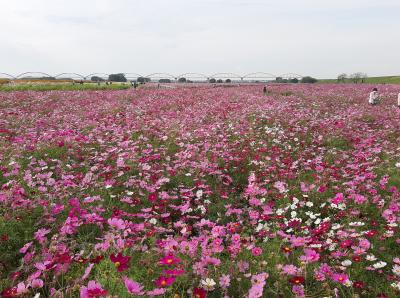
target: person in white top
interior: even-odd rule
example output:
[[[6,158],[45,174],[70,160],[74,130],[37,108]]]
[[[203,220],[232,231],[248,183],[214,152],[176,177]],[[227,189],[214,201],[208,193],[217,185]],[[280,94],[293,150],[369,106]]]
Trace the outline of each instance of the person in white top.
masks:
[[[379,101],[379,96],[377,88],[374,88],[372,92],[370,93],[369,98],[369,104],[374,105],[378,103]]]
[[[400,92],[398,95],[398,100],[397,105],[399,109],[400,107]]]

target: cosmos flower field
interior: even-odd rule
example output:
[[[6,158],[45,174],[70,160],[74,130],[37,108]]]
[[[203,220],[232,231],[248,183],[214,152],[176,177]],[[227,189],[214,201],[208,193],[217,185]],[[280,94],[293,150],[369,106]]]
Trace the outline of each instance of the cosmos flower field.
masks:
[[[1,297],[228,297],[400,297],[400,110],[394,106],[400,86],[383,85],[379,88],[384,102],[371,107],[366,102],[371,85],[328,85],[270,85],[268,95],[262,95],[262,86],[173,88],[169,89],[141,88],[136,90],[21,92],[0,93],[0,287]]]

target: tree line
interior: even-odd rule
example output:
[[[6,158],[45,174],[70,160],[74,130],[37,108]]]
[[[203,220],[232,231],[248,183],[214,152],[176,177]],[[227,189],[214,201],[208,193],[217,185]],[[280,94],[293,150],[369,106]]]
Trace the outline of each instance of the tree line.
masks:
[[[337,77],[337,82],[339,82],[343,83],[347,81],[349,81],[355,83],[364,83],[368,77],[369,76],[365,73],[361,72],[358,72],[348,75],[345,73],[339,74]]]
[[[274,82],[281,83],[316,83],[318,80],[310,76],[306,76],[300,79],[296,79],[298,78],[285,79],[281,77],[277,77]],[[119,73],[115,74],[110,74],[108,77],[108,81],[113,82],[127,82],[128,80],[123,73]],[[210,83],[230,83],[233,81],[230,79],[218,79],[212,78],[207,81]],[[151,79],[147,77],[138,77],[135,82],[142,83],[151,82]],[[98,76],[92,76],[90,81],[98,82],[102,82],[107,80]],[[178,83],[192,83],[193,81],[183,77],[178,79]],[[157,81],[160,83],[172,83],[171,79],[164,78]]]

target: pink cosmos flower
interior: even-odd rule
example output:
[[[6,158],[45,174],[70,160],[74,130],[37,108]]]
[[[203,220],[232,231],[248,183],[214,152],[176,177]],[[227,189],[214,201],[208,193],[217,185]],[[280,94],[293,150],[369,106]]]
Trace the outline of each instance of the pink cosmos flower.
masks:
[[[184,274],[185,272],[185,270],[183,269],[168,269],[170,270],[166,269],[168,270],[163,270],[162,273],[166,275],[173,276],[179,276]]]
[[[94,263],[91,263],[85,270],[85,271],[82,277],[80,278],[83,280],[84,280],[89,276],[92,269],[94,265]]]
[[[31,281],[31,284],[32,288],[42,288],[44,284],[43,280],[39,279],[35,279]]]
[[[46,240],[45,236],[49,233],[50,233],[51,230],[50,229],[46,229],[42,228],[37,231],[36,231],[34,235],[35,235],[35,239],[41,244],[43,244]]]
[[[296,275],[299,271],[299,269],[295,266],[291,264],[287,265],[284,265],[282,268],[282,270],[285,274],[290,275]]]
[[[334,273],[332,276],[332,280],[338,282],[342,284],[346,283],[349,280],[347,275],[343,273]]]
[[[89,280],[87,287],[86,286],[82,286],[80,290],[80,298],[90,298],[101,297],[107,295],[107,291],[106,290],[102,288],[101,284],[93,280],[91,280],[90,282]]]
[[[25,254],[31,246],[32,246],[33,242],[30,242],[26,244],[19,250],[20,253]]]
[[[259,247],[254,247],[251,251],[254,257],[255,256],[260,256],[262,254],[263,250]]]
[[[157,288],[150,291],[147,291],[146,294],[147,295],[150,297],[164,295],[164,294],[166,291],[166,289],[164,288]]]
[[[17,284],[17,288],[16,291],[17,295],[21,295],[25,294],[29,292],[29,287],[28,289],[29,284],[27,287],[24,283],[25,282],[21,282]]]
[[[125,277],[123,278],[124,284],[130,294],[135,295],[141,296],[144,295],[143,286],[135,281],[128,279],[130,278]]]
[[[118,230],[122,230],[126,228],[126,226],[124,220],[117,218],[113,217],[113,218],[107,220],[107,222],[111,227],[116,229]]]
[[[222,275],[219,280],[219,283],[221,287],[225,289],[229,287],[230,286],[230,282],[231,280],[229,275]]]
[[[299,237],[291,236],[289,240],[292,246],[295,247],[300,247],[305,245],[307,240],[303,237]]]
[[[304,286],[302,285],[294,285],[292,288],[292,292],[294,293],[296,297],[300,298],[301,297],[305,297]]]
[[[249,267],[249,263],[245,261],[239,261],[237,264],[239,271],[240,272],[244,273],[245,272],[247,271]]]
[[[332,203],[337,205],[337,204],[341,203],[344,199],[343,193],[337,193],[335,197],[332,199]]]
[[[304,251],[305,255],[300,256],[300,260],[304,262],[310,263],[317,262],[319,260],[320,256],[315,250],[306,248]]]
[[[286,188],[287,184],[286,183],[281,181],[278,181],[274,183],[274,187],[281,193],[285,193],[286,192]]]

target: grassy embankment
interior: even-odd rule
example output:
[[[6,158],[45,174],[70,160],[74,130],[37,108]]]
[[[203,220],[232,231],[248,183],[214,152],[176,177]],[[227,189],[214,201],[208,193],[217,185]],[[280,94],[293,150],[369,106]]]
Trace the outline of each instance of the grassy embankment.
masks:
[[[400,76],[383,76],[381,77],[370,77],[365,79],[364,82],[364,83],[375,84],[385,84],[383,83],[390,84],[400,84]],[[318,83],[338,83],[337,79],[320,79],[319,78]],[[352,83],[354,82],[350,79],[347,79],[343,82],[346,83]]]
[[[8,92],[15,91],[49,91],[54,90],[67,91],[90,90],[117,90],[126,89],[130,88],[130,84],[117,84],[107,85],[103,84],[99,85],[95,84],[74,84],[76,85],[70,84],[21,84],[17,85],[0,85],[0,91],[4,91]]]

